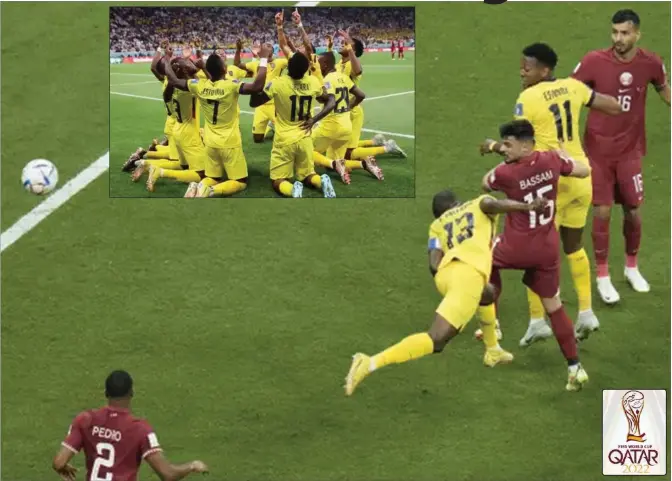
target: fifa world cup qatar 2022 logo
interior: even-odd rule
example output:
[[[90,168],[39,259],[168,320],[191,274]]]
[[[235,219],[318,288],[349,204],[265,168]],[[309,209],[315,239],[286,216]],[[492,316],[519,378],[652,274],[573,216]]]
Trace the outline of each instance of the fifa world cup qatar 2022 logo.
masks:
[[[626,442],[629,441],[644,442],[646,434],[640,432],[640,424],[641,416],[644,406],[644,395],[639,391],[629,391],[622,397],[622,405],[628,424],[628,432]]]

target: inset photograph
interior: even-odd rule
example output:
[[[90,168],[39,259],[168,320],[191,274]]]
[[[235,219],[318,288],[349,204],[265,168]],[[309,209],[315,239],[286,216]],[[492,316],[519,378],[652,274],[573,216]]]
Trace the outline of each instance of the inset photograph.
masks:
[[[415,196],[415,8],[190,7],[110,7],[110,197],[261,198],[409,198]]]

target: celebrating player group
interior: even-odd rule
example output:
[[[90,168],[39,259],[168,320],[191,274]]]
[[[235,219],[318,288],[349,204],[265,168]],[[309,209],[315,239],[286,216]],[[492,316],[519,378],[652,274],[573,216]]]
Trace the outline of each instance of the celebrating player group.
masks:
[[[523,49],[520,70],[523,89],[515,105],[514,120],[500,127],[500,142],[488,138],[480,147],[481,154],[497,152],[506,160],[485,174],[481,187],[489,194],[461,203],[451,191],[440,192],[433,199],[434,220],[429,231],[429,265],[442,299],[429,332],[414,334],[374,356],[356,353],[344,384],[347,396],[371,373],[387,365],[402,363],[440,351],[459,333],[478,310],[481,324],[476,336],[485,343],[484,365],[491,367],[513,361],[513,355],[500,347],[501,334],[495,307],[501,292],[501,269],[523,270],[523,283],[527,286],[531,321],[520,343],[521,347],[554,335],[568,366],[567,391],[580,391],[589,378],[579,359],[577,343],[600,327],[592,308],[590,266],[582,239],[591,204],[593,208],[593,246],[597,269],[597,289],[604,303],[615,304],[621,298],[608,277],[609,214],[614,201],[623,206],[626,255],[625,278],[636,292],[647,293],[650,287],[638,269],[637,258],[641,236],[640,206],[643,199],[642,160],[645,153],[645,104],[648,85],[652,85],[665,103],[670,104],[670,89],[663,64],[658,56],[636,46],[640,36],[640,19],[633,10],[620,10],[612,18],[612,48],[588,52],[569,78],[557,78],[553,75],[559,57],[550,46],[538,42]],[[560,243],[567,258],[579,303],[576,325],[570,319],[559,296]],[[579,121],[583,105],[590,110],[582,147]],[[506,214],[504,231],[496,236],[497,214]],[[499,190],[507,198],[498,200],[488,193]]]
[[[363,43],[344,30],[336,32],[342,43],[338,60],[332,49],[334,40],[330,37],[327,51],[318,56],[303,26],[299,12],[292,12],[293,24],[302,41],[297,48],[284,30],[284,12],[275,15],[278,41],[283,57],[274,57],[272,44],[263,44],[252,52],[259,58],[246,64],[241,61],[242,42],[238,41],[232,65],[227,65],[225,51],[218,48],[205,59],[198,38],[194,43],[196,50],[192,57],[191,47],[184,49],[181,56],[175,56],[168,41],[162,42],[152,62],[151,71],[163,85],[163,97],[167,116],[164,128],[165,140],[159,144],[155,139],[148,149],[138,148],[124,164],[123,171],[132,172],[131,178],[135,183],[147,174],[146,185],[150,192],[156,190],[159,179],[170,179],[188,184],[185,198],[229,196],[245,190],[249,179],[240,126],[239,95],[249,95],[254,112],[252,134],[254,143],[262,143],[273,135],[270,157],[270,177],[272,188],[284,197],[302,197],[304,185],[319,190],[328,198],[337,197],[329,172],[333,172],[345,185],[350,184],[353,171],[359,170],[380,181],[385,177],[375,157],[387,154],[405,157],[405,152],[392,140],[386,140],[380,133],[369,140],[361,139],[365,116],[362,102],[366,96],[359,86],[364,71],[359,59],[364,51]],[[205,128],[200,130],[200,113],[204,116]],[[318,175],[316,167],[324,172]]]

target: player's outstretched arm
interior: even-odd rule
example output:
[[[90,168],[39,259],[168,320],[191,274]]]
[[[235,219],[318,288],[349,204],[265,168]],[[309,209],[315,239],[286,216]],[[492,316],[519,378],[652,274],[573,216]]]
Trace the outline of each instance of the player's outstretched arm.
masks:
[[[524,212],[535,211],[538,213],[542,213],[548,201],[542,198],[535,198],[532,203],[528,203],[507,199],[496,199],[492,197],[483,197],[479,205],[482,212],[488,215],[492,215],[503,214],[513,212]]]
[[[164,68],[170,85],[181,90],[188,91],[187,80],[185,79],[180,79],[177,77],[170,64],[170,59],[166,56],[163,61],[164,63]]]
[[[348,56],[348,59],[351,63],[351,78],[353,79],[361,75],[363,71],[360,60],[357,57],[352,49],[353,41],[349,34],[348,30],[339,30],[337,33],[342,37],[346,45],[344,49]]]
[[[310,55],[316,52],[312,52],[312,45],[308,36],[303,26],[300,15],[296,7],[295,10],[292,14],[292,18],[298,29],[300,33],[306,54],[310,59]]]
[[[353,86],[350,90],[349,92],[355,97],[353,101],[349,106],[351,110],[353,109],[360,104],[361,104],[366,97],[365,93],[358,87],[357,86]]]
[[[165,76],[158,72],[158,66],[164,54],[164,52],[160,47],[156,52],[152,60],[151,64],[150,69],[152,73],[160,82],[164,81]]]
[[[74,481],[77,469],[69,464],[70,461],[74,455],[74,452],[64,446],[62,446],[52,462],[52,468],[56,471],[63,481]]]
[[[163,455],[160,451],[150,455],[145,458],[148,463],[162,481],[178,481],[193,473],[208,473],[208,467],[202,462],[197,460],[192,462],[180,465],[171,464]]]
[[[295,50],[291,44],[291,48],[284,31],[284,25],[283,27],[284,18],[284,12],[280,11],[275,15],[275,19],[278,35],[278,43],[285,56],[285,57],[289,58]]]
[[[617,115],[622,113],[622,108],[617,99],[611,96],[598,93],[599,92],[594,92],[594,96],[592,101],[589,107],[592,109],[597,110],[608,115]]]
[[[253,82],[241,84],[239,93],[243,95],[249,95],[256,94],[262,91],[265,85],[267,68],[267,59],[271,52],[271,47],[267,44],[263,44],[260,50],[260,58],[261,58],[256,77]]]

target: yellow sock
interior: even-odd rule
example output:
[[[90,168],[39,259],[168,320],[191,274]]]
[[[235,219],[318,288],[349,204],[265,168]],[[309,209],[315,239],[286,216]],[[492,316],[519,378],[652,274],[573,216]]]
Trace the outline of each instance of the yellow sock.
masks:
[[[480,306],[478,310],[483,334],[483,341],[487,349],[497,347],[498,344],[496,332],[496,316],[495,303],[485,306]]]
[[[174,179],[183,183],[198,182],[202,179],[197,172],[192,170],[163,170],[161,177]]]
[[[203,178],[200,183],[208,187],[210,187],[214,186],[218,184],[218,181],[214,179],[207,177]]]
[[[362,148],[364,147],[359,147],[353,150],[351,154],[351,159],[356,160],[362,160],[369,156],[382,155],[386,153],[385,148],[386,147],[381,146],[377,147],[370,147]]]
[[[156,152],[167,152],[169,149],[170,148],[166,145],[157,144],[156,148]],[[150,153],[149,151],[148,154]]]
[[[293,184],[286,180],[284,180],[279,184],[278,189],[281,194],[287,197],[291,197],[292,196],[293,188]]]
[[[582,249],[566,256],[569,263],[570,270],[578,299],[579,312],[592,309],[592,294],[591,289],[590,266],[589,260],[584,249]]]
[[[241,191],[245,190],[247,184],[240,182],[236,180],[228,180],[218,184],[213,187],[213,191],[215,195],[229,196]]]
[[[323,167],[330,169],[332,168],[332,160],[327,158],[326,156],[316,151],[313,151],[313,160],[314,164]]]
[[[322,185],[320,176],[316,174],[313,174],[309,176],[302,182],[306,183],[306,181],[313,187],[317,189],[321,189]]]
[[[358,147],[370,147],[374,146],[374,144],[373,140],[360,140],[358,143]]]
[[[171,160],[163,158],[157,159],[145,159],[144,164],[148,166],[154,166],[165,169],[170,170],[174,170],[181,169],[180,161],[176,160]]]
[[[527,289],[527,293],[528,301],[529,305],[530,319],[544,319],[545,315],[545,310],[542,303],[540,297],[528,288]]]
[[[169,156],[167,151],[168,147],[166,147],[165,150],[159,151],[150,151],[146,152],[145,156],[145,159],[165,159]]]
[[[362,161],[354,160],[346,160],[346,167],[350,170],[363,169],[364,167],[362,163]]]
[[[423,357],[432,353],[434,349],[434,345],[430,336],[426,333],[418,333],[407,337],[398,343],[381,352],[373,357],[373,364],[376,370],[390,364],[399,364]]]

